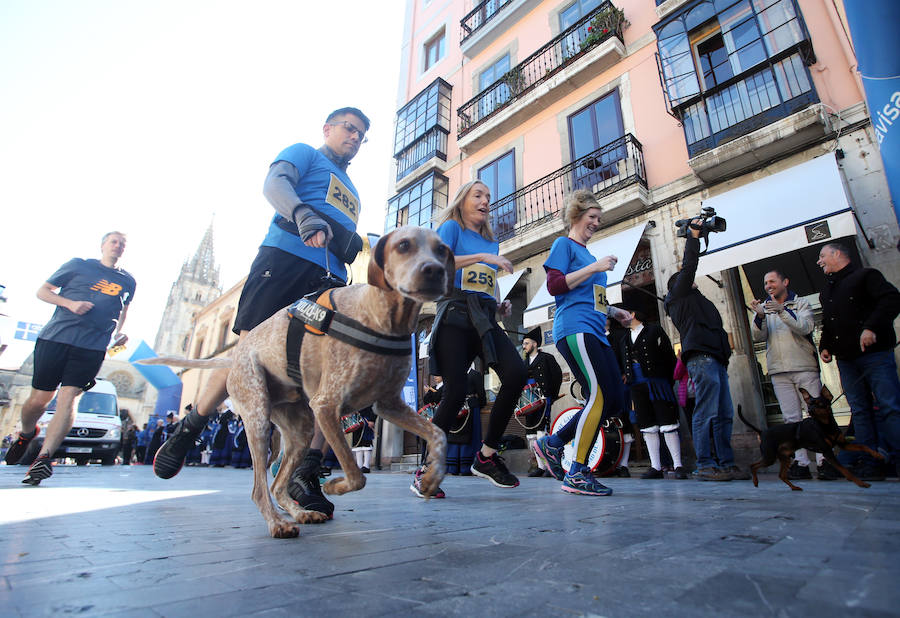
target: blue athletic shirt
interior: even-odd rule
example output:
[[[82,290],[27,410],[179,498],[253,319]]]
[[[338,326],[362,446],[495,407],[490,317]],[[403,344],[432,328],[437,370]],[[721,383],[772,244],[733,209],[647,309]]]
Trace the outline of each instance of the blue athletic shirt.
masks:
[[[595,334],[602,342],[609,344],[605,334],[608,310],[606,295],[607,272],[593,274],[579,285],[562,295],[555,296],[556,308],[553,330],[554,338],[557,342],[570,334],[585,333]],[[597,261],[585,246],[567,237],[560,237],[554,241],[547,259],[543,265],[545,269],[554,269],[566,274],[579,270]]]
[[[317,212],[327,215],[351,232],[355,232],[360,210],[360,202],[358,193],[347,174],[322,153],[307,144],[298,143],[287,148],[279,154],[273,163],[284,161],[291,163],[300,173],[300,181],[295,188],[298,197]],[[262,245],[278,248],[326,269],[325,252],[322,248],[308,247],[299,236],[283,230],[277,225],[280,215],[275,214]],[[333,274],[345,280],[347,276],[345,266],[341,260],[329,252],[330,269]]]
[[[118,318],[124,306],[130,304],[134,296],[136,285],[134,278],[124,270],[105,266],[99,260],[74,258],[61,267],[46,281],[60,288],[59,295],[72,300],[92,302],[94,306],[86,314],[78,315],[65,308],[57,306],[51,319],[40,332],[38,338],[92,350],[103,350],[108,346]]]
[[[495,241],[489,241],[476,232],[464,228],[457,222],[449,219],[438,228],[437,233],[456,255],[462,256],[483,253],[499,254],[499,243]],[[476,293],[495,299],[494,290],[496,286],[497,271],[496,266],[479,262],[464,268],[456,270],[454,283],[456,288],[468,293]]]

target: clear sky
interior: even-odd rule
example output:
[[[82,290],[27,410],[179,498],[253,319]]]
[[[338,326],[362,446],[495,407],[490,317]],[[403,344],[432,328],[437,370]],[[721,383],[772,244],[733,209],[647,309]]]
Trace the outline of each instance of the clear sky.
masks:
[[[0,282],[9,301],[0,305],[0,339],[11,346],[0,358],[0,368],[17,367],[34,346],[11,338],[15,320],[46,323],[54,308],[34,298],[37,288],[63,263],[72,257],[99,258],[100,237],[109,230],[125,231],[129,242],[120,265],[135,276],[138,288],[124,330],[135,344],[141,338],[152,344],[171,287],[183,262],[191,257],[214,218],[215,252],[225,290],[245,276],[273,212],[260,191],[270,162],[285,147],[298,141],[321,145],[323,120],[332,109],[349,105],[361,108],[373,121],[368,140],[348,169],[362,199],[361,232],[381,232],[388,193],[404,8],[404,0],[260,0],[256,2],[217,0],[40,0],[6,0],[0,3],[0,207]]]

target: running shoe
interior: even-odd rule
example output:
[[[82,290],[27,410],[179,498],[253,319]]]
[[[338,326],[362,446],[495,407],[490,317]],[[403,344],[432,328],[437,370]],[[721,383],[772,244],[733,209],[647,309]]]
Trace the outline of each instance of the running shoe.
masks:
[[[319,476],[323,455],[320,449],[309,449],[301,464],[292,473],[288,486],[288,492],[291,498],[303,509],[318,512],[326,515],[329,519],[333,519],[334,505],[324,495],[321,488]]]
[[[470,469],[474,475],[490,480],[494,486],[505,488],[513,488],[518,486],[519,482],[517,478],[509,472],[502,457],[496,452],[488,458],[484,458],[480,451],[478,452]]]
[[[544,465],[547,471],[558,481],[562,481],[565,475],[561,462],[563,454],[563,447],[556,448],[548,444],[548,436],[544,436],[535,441],[531,447],[535,455]]]
[[[39,485],[41,481],[50,477],[53,473],[51,462],[49,456],[45,455],[37,458],[30,467],[25,477],[22,481],[23,484],[29,484],[35,486]]]
[[[577,472],[566,474],[561,487],[562,491],[569,493],[581,495],[600,496],[607,496],[612,495],[613,491],[601,483],[595,478],[590,470],[582,470]]]
[[[20,431],[17,439],[10,447],[5,456],[5,461],[7,465],[16,465],[25,453],[31,441],[37,434],[37,427],[35,427],[31,437],[25,437]]]
[[[195,411],[176,423],[174,430],[163,445],[158,449],[153,461],[153,470],[157,477],[164,479],[170,479],[179,473],[183,466],[188,452],[194,447],[206,424],[206,417],[197,416],[202,422],[197,421],[197,428],[189,422]]]
[[[421,487],[421,479],[427,470],[426,466],[421,466],[414,474],[414,479],[410,486],[410,490],[419,498],[429,498],[423,491]],[[439,486],[431,498],[440,499],[447,498],[445,493]]]

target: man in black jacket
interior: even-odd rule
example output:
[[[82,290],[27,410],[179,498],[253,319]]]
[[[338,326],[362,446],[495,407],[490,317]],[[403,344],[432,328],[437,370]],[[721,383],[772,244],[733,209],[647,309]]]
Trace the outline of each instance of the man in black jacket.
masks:
[[[558,398],[562,380],[562,371],[556,359],[553,355],[540,350],[542,337],[540,327],[537,327],[524,336],[522,347],[528,374],[529,382],[535,382],[540,388],[547,401],[544,409],[529,415],[525,416],[525,425],[535,429],[526,429],[526,434],[529,444],[546,434],[549,427],[552,403]],[[528,477],[552,476],[548,471],[544,471],[540,461],[534,461],[528,473]]]
[[[721,316],[713,303],[699,292],[694,282],[699,259],[701,219],[693,219],[690,224],[691,236],[686,241],[682,270],[669,278],[665,309],[681,335],[682,358],[695,385],[696,393],[696,406],[692,421],[693,437],[697,458],[696,479],[706,481],[725,481],[744,477],[735,465],[731,441],[733,418],[733,406],[730,394],[727,366],[731,351],[727,334],[724,330]],[[710,427],[715,445],[717,462],[711,455]]]
[[[836,358],[843,388],[850,406],[856,441],[873,449],[878,447],[878,433],[888,447],[895,463],[900,465],[900,382],[893,350],[896,340],[893,323],[900,310],[900,292],[875,269],[858,267],[851,263],[849,251],[840,243],[828,243],[821,248],[817,264],[826,275],[827,283],[820,296],[823,313],[823,328],[819,349],[822,360],[827,363]],[[884,480],[870,455],[861,458],[858,473],[861,478],[868,480]]]

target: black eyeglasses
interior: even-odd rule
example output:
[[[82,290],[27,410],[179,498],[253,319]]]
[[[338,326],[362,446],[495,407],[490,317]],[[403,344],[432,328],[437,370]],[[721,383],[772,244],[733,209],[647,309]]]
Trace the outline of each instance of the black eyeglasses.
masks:
[[[352,135],[358,134],[360,139],[360,143],[365,143],[369,140],[365,135],[365,130],[360,129],[350,122],[348,121],[338,121],[340,122],[326,123],[332,126],[342,126],[346,131]]]

